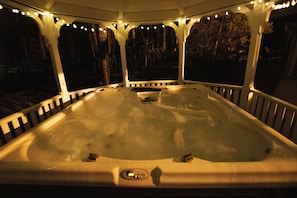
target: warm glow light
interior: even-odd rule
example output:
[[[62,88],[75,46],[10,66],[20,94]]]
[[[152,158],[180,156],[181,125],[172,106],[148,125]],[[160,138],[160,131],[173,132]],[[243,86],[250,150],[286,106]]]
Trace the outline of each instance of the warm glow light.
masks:
[[[252,1],[249,3],[253,5],[254,3],[254,1]]]
[[[292,0],[291,4],[289,0],[287,3],[286,3],[274,5],[273,8],[277,10],[280,9],[287,8],[291,5],[289,4],[294,5],[297,3],[293,0]]]
[[[3,9],[3,7],[0,3],[0,9]]]
[[[241,10],[241,9],[240,5],[237,9],[237,10]]]
[[[30,12],[26,12],[26,13],[29,17],[31,15]]]
[[[35,17],[36,16],[38,16],[40,15],[36,12],[34,12]]]
[[[253,92],[250,92],[248,95],[248,102],[252,102],[251,101],[253,97]]]
[[[21,15],[25,15],[26,13],[25,12],[21,12]]]
[[[95,93],[93,92],[91,93],[90,93],[84,97],[84,100],[88,100],[95,96]]]
[[[183,85],[168,85],[165,87],[169,90],[167,91],[177,91],[183,88]]]
[[[74,110],[75,110],[83,104],[83,101],[78,101],[76,102],[71,105],[71,109]]]
[[[50,16],[50,13],[46,11],[42,13],[42,15],[49,16]]]
[[[227,11],[226,10],[225,15],[229,15],[229,12]]]
[[[210,20],[210,17],[207,17],[207,20]]]
[[[75,24],[73,24],[73,28],[77,28],[77,25]]]
[[[262,0],[259,0],[259,3],[262,3]]]
[[[95,29],[93,28],[90,29],[92,30],[90,31],[95,32]]]
[[[104,29],[100,27],[99,26],[99,31],[103,31]]]
[[[46,131],[47,129],[55,124],[65,118],[66,114],[62,112],[58,112],[60,113],[55,114],[55,116],[53,116],[50,118],[49,119],[47,122],[42,122],[38,127],[39,130],[40,128],[40,131]],[[75,109],[74,107],[73,111]]]
[[[292,0],[291,5],[294,6],[296,5],[296,1],[294,0]]]
[[[81,29],[84,29],[84,26],[81,26]]]
[[[12,12],[15,13],[19,13],[19,10],[17,9],[12,9]]]

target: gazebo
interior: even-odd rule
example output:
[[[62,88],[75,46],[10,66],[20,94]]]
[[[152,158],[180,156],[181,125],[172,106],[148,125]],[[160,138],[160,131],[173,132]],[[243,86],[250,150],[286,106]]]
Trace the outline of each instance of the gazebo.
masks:
[[[248,19],[251,34],[244,81],[242,86],[232,86],[232,85],[204,83],[216,90],[219,93],[232,100],[236,104],[255,115],[257,111],[264,111],[264,113],[257,113],[260,116],[264,116],[267,123],[267,111],[273,107],[265,100],[272,101],[270,96],[262,96],[262,93],[254,88],[255,75],[258,61],[262,35],[266,28],[269,28],[269,19],[272,11],[295,6],[295,1],[278,4],[278,1],[214,1],[173,1],[169,0],[165,1],[137,1],[131,0],[127,1],[123,0],[109,1],[91,1],[86,3],[85,1],[45,1],[41,2],[24,0],[22,1],[2,1],[4,6],[8,6],[14,12],[33,18],[39,26],[42,35],[46,38],[51,56],[57,82],[63,101],[65,102],[70,100],[67,85],[64,74],[58,47],[58,39],[60,35],[60,28],[75,22],[100,22],[106,27],[113,31],[116,38],[119,41],[122,72],[123,77],[122,86],[127,87],[154,85],[160,85],[161,81],[140,82],[128,80],[128,75],[126,51],[126,42],[130,30],[140,25],[151,24],[162,24],[172,27],[175,31],[178,42],[178,76],[177,80],[163,81],[163,83],[182,84],[191,82],[185,79],[185,43],[193,25],[203,17],[210,16],[216,17],[218,13],[229,11],[236,13],[243,13]],[[295,125],[296,119],[295,113],[290,112],[287,119],[290,124],[288,134],[290,136],[296,136],[296,129]],[[296,107],[286,103],[285,106],[279,110],[282,118],[280,123],[284,122],[288,109],[296,113]],[[277,105],[278,109],[283,105]]]
[[[13,12],[31,17],[39,27],[41,34],[45,37],[50,54],[53,68],[60,93],[56,96],[24,110],[6,117],[0,120],[0,145],[4,145],[24,132],[32,128],[66,107],[95,89],[95,87],[76,91],[69,91],[65,78],[59,48],[60,28],[67,26],[84,29],[84,27],[76,27],[76,23],[99,23],[113,32],[119,44],[123,81],[116,84],[111,84],[106,86],[114,86],[138,88],[149,87],[160,87],[169,85],[201,84],[206,86],[257,118],[265,124],[273,128],[291,141],[297,144],[297,109],[295,105],[258,90],[254,86],[256,72],[261,46],[262,34],[270,28],[270,19],[273,13],[285,9],[294,7],[296,3],[294,0],[283,3],[273,0],[258,0],[254,1],[238,0],[115,0],[106,1],[102,0],[46,0],[42,1],[34,0],[0,0],[0,8],[7,7]],[[189,80],[185,78],[186,41],[191,32],[192,27],[203,18],[217,18],[219,13],[229,14],[227,12],[240,13],[246,16],[250,30],[249,46],[247,55],[244,79],[242,85],[236,85]],[[127,40],[131,30],[138,26],[160,24],[173,28],[178,42],[178,70],[177,79],[132,81],[128,76],[129,72],[126,48]],[[295,67],[292,63],[289,67],[294,71]],[[296,53],[292,57],[296,63]]]

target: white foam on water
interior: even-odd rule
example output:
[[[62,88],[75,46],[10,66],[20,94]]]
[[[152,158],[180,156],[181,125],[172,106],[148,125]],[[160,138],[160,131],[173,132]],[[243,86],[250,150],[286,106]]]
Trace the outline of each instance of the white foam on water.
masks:
[[[177,128],[174,133],[174,142],[178,150],[183,151],[184,151],[185,144],[183,134],[183,129],[181,128]]]
[[[245,119],[235,116],[237,120],[229,120],[228,109],[220,104],[219,100],[209,96],[207,92],[197,89],[187,88],[176,90],[162,90],[158,102],[144,102],[139,100],[135,91],[126,88],[108,89],[104,91],[96,92],[95,96],[87,100],[73,112],[68,111],[64,120],[58,125],[51,128],[33,142],[29,148],[28,155],[31,160],[47,160],[70,161],[82,160],[87,157],[89,153],[96,153],[100,156],[122,159],[137,160],[144,160],[172,158],[190,153],[197,157],[212,161],[247,161],[264,159],[266,155],[265,150],[272,145],[264,136],[259,135],[256,128],[242,124]]]

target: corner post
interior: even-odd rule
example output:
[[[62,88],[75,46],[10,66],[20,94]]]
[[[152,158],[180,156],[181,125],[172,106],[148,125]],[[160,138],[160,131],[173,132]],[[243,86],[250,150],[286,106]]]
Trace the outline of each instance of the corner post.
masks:
[[[44,13],[38,15],[32,14],[30,14],[30,17],[35,20],[40,29],[41,34],[46,38],[46,43],[50,53],[51,59],[53,66],[55,78],[57,83],[58,89],[59,90],[63,100],[63,102],[66,102],[70,100],[70,98],[66,83],[59,52],[58,43],[58,39],[60,35],[60,29],[62,25],[64,25],[65,21],[64,20],[60,20],[55,23],[54,21],[53,14],[52,14],[48,12],[42,12]]]
[[[109,26],[109,27],[114,33],[119,43],[120,48],[121,66],[122,68],[123,82],[122,82],[124,87],[128,87],[129,86],[128,71],[127,66],[126,47],[126,41],[128,38],[128,34],[130,29],[131,29],[128,24],[124,24],[123,22],[119,21],[116,27],[112,26],[114,25]]]
[[[252,13],[251,20],[251,36],[249,48],[248,58],[246,68],[244,81],[240,98],[240,102],[239,106],[244,109],[248,110],[252,97],[250,90],[254,88],[254,83],[255,77],[258,61],[261,43],[262,38],[262,34],[264,30],[266,15],[265,3],[256,1],[255,2]]]
[[[177,26],[173,27],[175,29],[177,36],[179,44],[179,50],[178,67],[178,84],[183,84],[184,82],[184,76],[185,58],[185,46],[187,34],[186,33],[186,29],[187,27],[186,23],[186,19],[180,19]]]

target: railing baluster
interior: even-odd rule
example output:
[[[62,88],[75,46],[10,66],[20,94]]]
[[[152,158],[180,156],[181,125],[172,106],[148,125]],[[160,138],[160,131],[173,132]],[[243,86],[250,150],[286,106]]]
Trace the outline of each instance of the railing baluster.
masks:
[[[233,97],[232,101],[234,104],[239,105],[241,92],[239,91],[241,90],[235,90],[233,91],[233,95],[232,99]]]
[[[276,102],[272,101],[270,106],[269,108],[269,112],[267,120],[267,121],[266,125],[267,124],[272,127],[274,126],[274,124],[276,116],[276,112],[278,104]]]
[[[59,100],[60,105],[58,106],[60,106],[60,110],[63,110],[64,109],[64,105],[63,100],[61,97]]]
[[[16,131],[13,125],[12,121],[11,121],[7,123],[9,124],[8,125],[10,129],[10,132],[13,138],[16,138],[17,136]]]
[[[27,118],[30,124],[30,126],[31,128],[38,124],[37,118],[36,118],[34,110],[32,113],[32,111],[27,113]]]
[[[54,114],[58,112],[56,100],[54,100],[53,103],[53,112]]]
[[[24,133],[26,130],[25,126],[23,122],[22,117],[19,117],[18,119],[20,127],[22,133]]]
[[[220,87],[218,91],[220,95],[224,97],[225,99],[225,89],[222,87]]]
[[[277,109],[276,116],[275,125],[274,123],[273,129],[274,127],[277,131],[281,131],[281,127],[284,120],[284,116],[286,109],[283,105],[279,105]]]
[[[257,109],[258,99],[258,94],[254,93],[253,96],[252,100],[250,104],[250,107],[248,107],[248,112],[249,112],[253,115],[255,115],[256,107]]]
[[[297,144],[297,113],[295,113],[294,118],[293,118],[291,127],[290,132],[288,136],[288,138]]]
[[[70,96],[70,101],[71,105],[73,103],[73,99],[71,94]]]
[[[287,109],[284,116],[284,122],[282,123],[281,132],[281,133],[287,137],[289,137],[293,122],[294,122],[295,112],[294,113],[291,109]]]
[[[48,118],[47,113],[45,109],[45,106],[43,106],[41,107],[43,114],[44,120]]]
[[[265,123],[267,123],[267,121],[270,105],[270,100],[266,99],[264,100],[266,101],[264,101],[261,115],[260,120],[264,122]]]
[[[258,94],[257,108],[256,106],[255,117],[256,117],[260,119],[263,111],[264,100],[263,97],[259,97],[259,96]]]
[[[227,100],[232,101],[232,89],[230,88],[226,88],[226,95],[225,96]]]
[[[3,145],[7,143],[7,141],[5,137],[4,133],[1,126],[0,127],[0,139],[2,144],[0,145]]]
[[[34,110],[34,114],[36,118],[37,122],[37,123],[41,123],[41,119],[39,114],[38,111],[39,110]]]

